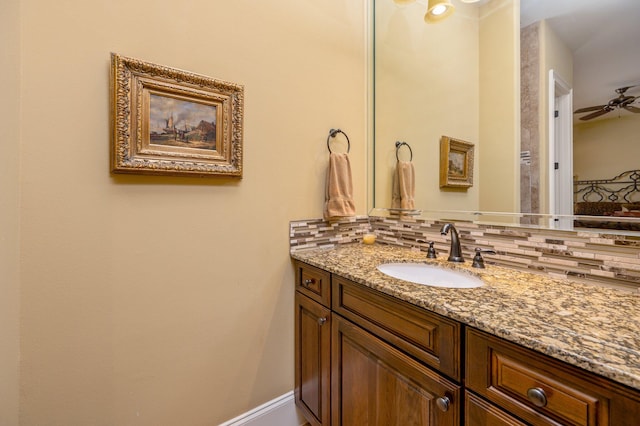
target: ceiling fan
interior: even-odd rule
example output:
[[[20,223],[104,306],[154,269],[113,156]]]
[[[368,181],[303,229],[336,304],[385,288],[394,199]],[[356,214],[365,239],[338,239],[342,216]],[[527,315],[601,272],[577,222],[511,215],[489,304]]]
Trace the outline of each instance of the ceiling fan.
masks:
[[[640,113],[640,108],[630,105],[637,100],[640,96],[633,96],[625,95],[625,92],[629,89],[636,86],[628,86],[626,87],[622,87],[615,90],[618,96],[610,100],[607,104],[583,108],[578,109],[574,113],[579,114],[577,113],[593,112],[580,118],[580,120],[589,120],[600,116],[617,109],[621,108],[634,113]]]

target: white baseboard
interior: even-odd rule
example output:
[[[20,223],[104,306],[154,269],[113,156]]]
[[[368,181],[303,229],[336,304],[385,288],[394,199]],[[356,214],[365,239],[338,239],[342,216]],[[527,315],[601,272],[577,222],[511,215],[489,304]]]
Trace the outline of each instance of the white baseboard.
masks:
[[[304,425],[306,421],[296,408],[294,401],[294,393],[291,391],[249,411],[220,425],[221,426],[297,426]]]

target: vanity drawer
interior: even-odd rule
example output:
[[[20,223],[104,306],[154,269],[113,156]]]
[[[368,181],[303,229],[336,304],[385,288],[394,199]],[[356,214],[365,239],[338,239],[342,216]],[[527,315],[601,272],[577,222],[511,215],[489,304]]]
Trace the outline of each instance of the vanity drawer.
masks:
[[[460,381],[460,353],[461,327],[459,323],[410,304],[339,276],[332,275],[332,307],[333,311],[357,324],[398,348],[456,380]]]
[[[295,284],[296,290],[328,308],[331,308],[331,276],[329,272],[323,270],[296,260],[295,265]]]
[[[640,400],[637,392],[625,388],[598,376],[536,352],[468,327],[466,337],[466,383],[467,387],[499,405],[515,415],[535,425],[570,425],[601,426],[636,425],[640,414]]]

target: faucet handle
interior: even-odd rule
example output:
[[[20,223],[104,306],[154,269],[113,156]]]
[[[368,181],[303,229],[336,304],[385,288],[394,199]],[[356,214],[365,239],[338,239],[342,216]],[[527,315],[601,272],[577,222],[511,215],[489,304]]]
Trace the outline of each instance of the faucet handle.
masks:
[[[434,241],[426,241],[429,245],[429,247],[427,251],[427,258],[432,259],[436,259],[437,257],[437,253],[434,247]]]
[[[434,259],[438,258],[437,257],[437,253],[434,247],[434,241],[429,241],[421,239],[417,239],[416,242],[419,243],[424,243],[429,244],[429,246],[427,252],[427,258]]]
[[[472,267],[477,268],[485,268],[484,261],[481,254],[483,253],[490,254],[495,254],[497,253],[493,250],[487,249],[483,249],[479,247],[475,249],[475,255],[473,259]]]

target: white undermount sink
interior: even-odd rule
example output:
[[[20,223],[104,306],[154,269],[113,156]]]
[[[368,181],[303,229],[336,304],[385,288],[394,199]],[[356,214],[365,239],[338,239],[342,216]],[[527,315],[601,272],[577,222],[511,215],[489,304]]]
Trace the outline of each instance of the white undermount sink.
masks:
[[[383,273],[392,277],[413,283],[437,287],[454,288],[476,288],[484,285],[481,279],[466,273],[433,265],[421,263],[386,263],[378,266],[377,269]]]

